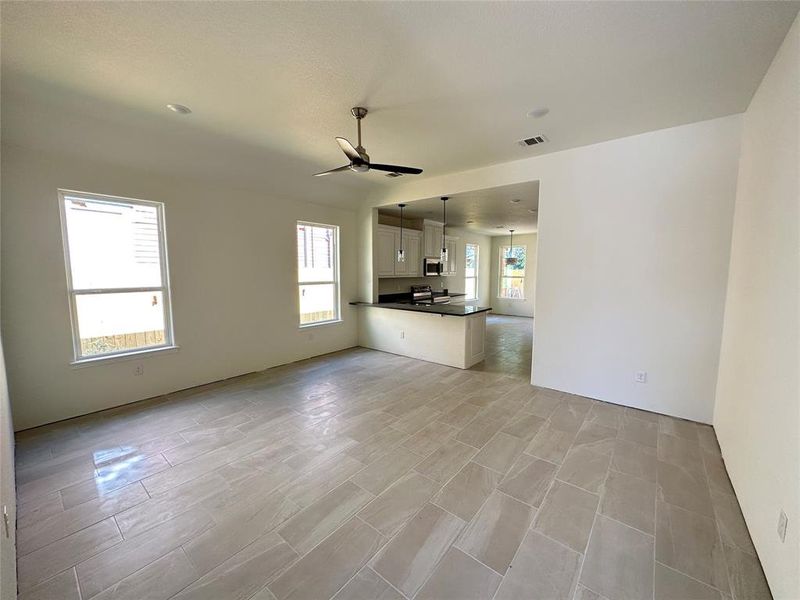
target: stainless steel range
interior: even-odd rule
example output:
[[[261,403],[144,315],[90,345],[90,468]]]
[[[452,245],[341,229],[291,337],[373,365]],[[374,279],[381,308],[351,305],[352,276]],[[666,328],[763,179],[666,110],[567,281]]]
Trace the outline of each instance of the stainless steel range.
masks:
[[[450,303],[450,295],[434,295],[434,294],[430,285],[416,285],[411,287],[412,301],[414,304],[427,305]]]

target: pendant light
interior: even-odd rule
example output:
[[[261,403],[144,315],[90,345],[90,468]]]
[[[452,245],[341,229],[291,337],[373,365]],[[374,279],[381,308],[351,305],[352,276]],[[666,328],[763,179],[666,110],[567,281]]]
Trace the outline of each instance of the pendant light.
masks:
[[[400,212],[400,235],[399,248],[397,252],[397,263],[405,263],[405,253],[403,247],[403,210],[407,204],[399,204]]]
[[[441,197],[443,204],[443,214],[442,221],[443,219],[442,235],[441,254],[440,258],[442,263],[446,263],[448,260],[448,252],[445,239],[446,231],[446,202],[448,199],[448,197]]]
[[[512,266],[517,264],[517,259],[513,253],[514,249],[513,242],[513,235],[514,229],[510,229],[510,243],[508,256],[505,259],[505,264],[508,266]]]

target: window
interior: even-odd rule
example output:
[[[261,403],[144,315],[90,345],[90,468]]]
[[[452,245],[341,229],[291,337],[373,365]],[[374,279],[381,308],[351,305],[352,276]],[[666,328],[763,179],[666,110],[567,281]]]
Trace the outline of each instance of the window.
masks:
[[[477,300],[478,271],[479,261],[479,245],[467,243],[466,246],[465,269],[465,300]]]
[[[169,283],[167,268],[163,203],[64,191],[59,191],[68,288],[72,319],[74,358],[78,361],[173,346]]]
[[[513,248],[509,246],[502,246],[500,249],[500,257],[499,272],[500,274],[498,296],[499,298],[524,300],[524,286],[526,255],[526,246],[514,244]],[[517,259],[515,264],[507,264],[506,258],[513,257]]]
[[[305,326],[338,321],[340,312],[339,283],[338,227],[334,226],[301,222],[297,222],[297,244],[300,326]]]

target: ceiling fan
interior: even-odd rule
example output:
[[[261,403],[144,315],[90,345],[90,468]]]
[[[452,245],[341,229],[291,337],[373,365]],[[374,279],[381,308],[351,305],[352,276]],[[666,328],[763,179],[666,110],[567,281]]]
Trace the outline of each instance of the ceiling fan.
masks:
[[[394,165],[371,163],[370,158],[361,142],[361,120],[367,115],[368,111],[365,107],[352,107],[351,112],[358,125],[358,146],[354,147],[347,139],[340,137],[335,138],[341,149],[350,160],[350,164],[315,174],[315,177],[348,170],[361,173],[373,170],[387,172],[387,176],[396,177],[406,174],[421,174],[423,169]]]

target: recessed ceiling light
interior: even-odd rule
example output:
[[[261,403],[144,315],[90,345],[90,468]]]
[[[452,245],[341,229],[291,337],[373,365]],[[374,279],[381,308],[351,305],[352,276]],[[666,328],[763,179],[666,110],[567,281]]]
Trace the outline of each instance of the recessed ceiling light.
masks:
[[[189,114],[192,112],[190,108],[184,105],[178,104],[167,104],[167,108],[172,111],[176,113],[184,115]]]
[[[511,198],[510,203],[514,203],[515,204],[520,202],[522,200],[518,199],[512,199]]]
[[[528,117],[533,118],[540,118],[546,116],[549,112],[549,108],[545,107],[539,107],[528,112]]]

